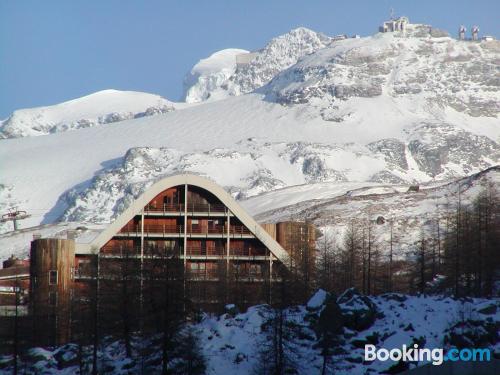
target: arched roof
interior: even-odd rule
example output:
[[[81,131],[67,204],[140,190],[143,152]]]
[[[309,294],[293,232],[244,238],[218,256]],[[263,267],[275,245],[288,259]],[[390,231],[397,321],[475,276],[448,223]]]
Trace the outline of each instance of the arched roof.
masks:
[[[180,174],[167,177],[155,183],[149,188],[139,197],[112,223],[103,231],[89,244],[80,252],[89,252],[93,249],[100,249],[134,217],[141,213],[142,209],[154,198],[163,191],[173,187],[185,184],[198,187],[207,190],[218,198],[271,252],[275,257],[283,263],[287,264],[288,253],[281,246],[220,186],[206,178],[192,174]]]

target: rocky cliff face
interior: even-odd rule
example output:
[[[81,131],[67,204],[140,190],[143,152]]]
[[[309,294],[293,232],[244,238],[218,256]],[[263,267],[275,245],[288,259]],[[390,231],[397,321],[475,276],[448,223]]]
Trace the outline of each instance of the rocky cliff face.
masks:
[[[237,56],[248,54],[248,51],[240,49],[226,49],[212,54],[211,56],[198,62],[184,78],[184,100],[188,103],[196,103],[205,101],[222,99],[228,96],[227,85],[228,80],[235,74],[237,68],[236,61]]]
[[[474,117],[496,117],[500,110],[500,104],[497,93],[500,85],[498,59],[500,48],[500,41],[478,42],[460,41],[436,33],[421,25],[411,25],[408,33],[391,33],[377,34],[371,37],[336,41],[310,55],[306,56],[293,66],[277,75],[265,90],[270,100],[286,105],[309,103],[317,107],[324,119],[342,121],[342,108],[350,98],[372,98],[382,96],[402,104],[404,99],[414,98],[420,101],[423,107],[422,112],[450,108]],[[323,110],[330,107],[330,111]]]
[[[266,84],[278,73],[294,64],[302,57],[324,47],[330,42],[330,38],[324,35],[305,28],[301,27],[273,39],[263,48],[252,53],[250,61],[236,68],[236,54],[243,54],[248,51],[234,49],[219,51],[208,58],[200,61],[185,78],[185,101],[190,102],[199,102],[216,98],[217,99],[244,94],[252,91]],[[212,62],[212,69],[204,70],[200,75],[198,71],[200,66]],[[220,54],[232,59],[232,64],[229,60],[223,63]]]

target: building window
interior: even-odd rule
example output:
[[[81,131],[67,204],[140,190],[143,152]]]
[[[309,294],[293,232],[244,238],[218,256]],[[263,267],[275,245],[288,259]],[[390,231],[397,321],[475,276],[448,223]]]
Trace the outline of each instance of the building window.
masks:
[[[191,269],[192,270],[197,271],[201,271],[205,270],[206,266],[206,264],[201,262],[193,262],[189,264]]]
[[[52,270],[50,271],[49,272],[49,285],[57,285],[58,281],[58,272],[56,270]]]
[[[167,251],[171,251],[175,249],[176,245],[176,241],[174,240],[165,240],[164,243],[165,248]]]
[[[56,306],[57,304],[57,292],[53,292],[53,291],[49,293],[49,305],[52,306]]]

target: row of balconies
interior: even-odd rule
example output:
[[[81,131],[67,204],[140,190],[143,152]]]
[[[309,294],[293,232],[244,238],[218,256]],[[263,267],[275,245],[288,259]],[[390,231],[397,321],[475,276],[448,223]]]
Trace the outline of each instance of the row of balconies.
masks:
[[[192,270],[186,273],[186,278],[189,280],[197,280],[218,281],[222,274],[216,270]],[[234,272],[229,276],[236,280],[247,281],[261,281],[269,277],[260,272]],[[95,277],[93,273],[86,269],[82,268],[83,269],[75,269],[75,280],[89,280]],[[105,274],[101,274],[100,277],[105,279],[108,278]],[[274,274],[272,278],[277,278]],[[109,277],[111,280],[112,278],[110,275]]]
[[[219,270],[215,267],[210,269],[206,268],[204,269],[188,269],[186,273],[187,278],[197,280],[201,279],[214,280],[224,275],[226,270]],[[254,269],[241,269],[231,267],[228,269],[230,276],[236,279],[244,279],[253,278],[258,279],[266,277],[266,273],[262,271],[262,268]],[[90,264],[82,264],[73,270],[75,279],[90,279],[96,276],[96,271],[91,268]],[[100,277],[106,278],[106,268],[101,268],[101,273]],[[276,277],[275,273],[273,271],[273,277]],[[109,278],[113,278],[110,275]]]
[[[225,274],[216,269],[199,269],[197,270],[188,270],[187,275],[188,279],[195,280],[217,280]],[[242,280],[247,279],[254,279],[259,280],[266,276],[262,271],[254,270],[232,270],[229,275],[233,278]]]
[[[186,256],[227,256],[227,249],[221,246],[203,248],[201,245],[188,245],[186,251]],[[171,249],[159,248],[148,248],[146,245],[144,256],[152,258],[170,257],[177,254],[179,257],[183,257],[184,253],[181,247]],[[140,248],[136,247],[129,249],[118,246],[104,246],[101,250],[103,256],[109,255],[124,256],[128,251],[128,256],[139,255],[140,253]],[[240,256],[249,257],[256,256],[261,257],[266,256],[267,252],[265,248],[248,248],[230,248],[229,256]]]
[[[156,235],[171,236],[178,237],[184,235],[184,225],[162,224],[144,224],[144,234],[147,235],[151,234]],[[204,226],[198,225],[192,225],[187,227],[187,235],[204,235],[208,236],[210,235],[223,237],[228,234],[227,225]],[[142,232],[141,224],[131,224],[129,223],[120,230],[120,235],[136,236],[140,236]],[[231,225],[229,229],[230,237],[252,237],[252,234],[245,226]]]
[[[186,252],[187,256],[192,255],[197,255],[201,256],[206,255],[210,256],[217,255],[226,255],[226,249],[222,247],[208,248],[203,248],[200,246],[188,246]],[[230,248],[229,256],[266,256],[266,248]]]

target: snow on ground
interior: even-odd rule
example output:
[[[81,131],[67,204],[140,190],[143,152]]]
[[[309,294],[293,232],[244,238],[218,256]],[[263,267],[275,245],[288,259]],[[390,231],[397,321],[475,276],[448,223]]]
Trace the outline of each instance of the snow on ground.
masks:
[[[439,296],[410,296],[390,294],[369,298],[375,304],[378,316],[373,325],[366,330],[354,331],[344,328],[345,334],[350,333],[341,353],[334,356],[332,362],[336,363],[335,374],[363,373],[369,369],[380,371],[389,368],[394,362],[383,362],[363,363],[364,345],[360,349],[357,343],[366,341],[367,337],[379,337],[378,348],[400,348],[403,344],[410,345],[414,339],[424,338],[426,348],[440,348],[445,347],[443,340],[446,330],[459,321],[468,319],[483,320],[493,317],[493,321],[500,322],[500,308],[491,317],[477,312],[487,306],[495,304],[500,307],[498,302],[479,299],[472,299],[468,301],[461,301]],[[263,347],[258,345],[263,339],[261,330],[262,324],[270,314],[265,305],[250,308],[247,312],[233,316],[226,314],[219,317],[207,317],[199,325],[204,353],[209,359],[209,374],[222,374],[229,373],[250,374],[257,364],[258,352]],[[297,354],[300,374],[317,374],[320,369],[321,361],[319,349],[315,348],[316,339],[300,341]],[[287,311],[288,320],[298,323],[306,335],[314,338],[315,334],[306,317],[326,302],[327,296],[324,291],[318,291],[307,304],[308,308],[292,308]]]
[[[327,182],[323,183],[312,183],[292,186],[267,192],[247,199],[239,203],[252,215],[256,215],[268,211],[310,200],[315,200],[330,199],[367,186],[372,186],[377,187],[382,185],[378,183],[358,182]],[[384,189],[383,185],[380,189]]]
[[[403,259],[411,253],[416,241],[420,241],[422,229],[426,235],[434,238],[438,219],[440,220],[441,231],[444,230],[445,217],[448,211],[456,209],[459,190],[462,205],[470,204],[480,192],[489,185],[498,192],[500,185],[500,167],[492,167],[486,171],[448,183],[441,181],[422,185],[419,192],[408,192],[408,185],[398,185],[392,186],[382,185],[356,188],[356,184],[324,183],[290,187],[273,191],[250,198],[241,202],[242,206],[251,212],[259,222],[274,222],[290,220],[309,220],[324,231],[329,232],[339,246],[342,242],[342,236],[345,230],[353,221],[360,227],[366,226],[368,221],[374,222],[380,217],[383,221],[373,225],[374,245],[384,253],[388,252],[391,221],[396,239],[394,245],[396,249],[395,257]]]
[[[443,296],[413,296],[391,293],[373,297],[364,296],[351,289],[336,299],[342,316],[336,315],[330,318],[343,320],[343,327],[337,337],[338,342],[328,363],[328,373],[346,375],[385,371],[395,365],[394,361],[364,361],[364,345],[373,343],[378,348],[394,349],[418,343],[419,347],[429,349],[442,348],[446,351],[458,345],[456,334],[461,332],[463,340],[478,340],[469,344],[472,348],[482,342],[481,347],[486,347],[499,354],[500,347],[495,329],[500,323],[500,301],[473,298],[458,300]],[[207,365],[206,375],[235,374],[252,374],[261,363],[263,351],[268,350],[267,343],[271,342],[271,330],[266,322],[274,316],[268,305],[257,305],[241,313],[228,313],[221,315],[204,315],[200,322],[193,324],[192,328],[197,338]],[[306,306],[301,305],[288,308],[284,311],[285,345],[287,356],[293,360],[300,375],[314,375],[320,373],[322,361],[318,344],[319,334],[317,322],[322,313],[326,313],[326,304],[336,300],[330,294],[320,290],[310,300]],[[124,373],[140,369],[141,363],[154,373],[160,365],[158,351],[153,352],[150,358],[141,358],[137,348],[139,343],[135,341],[133,353],[137,355],[136,359],[125,359],[123,343],[106,340],[106,344],[100,346],[99,365],[114,373]],[[32,348],[26,357],[36,359],[26,366],[28,373],[67,374],[76,369],[75,360],[77,348],[71,345],[53,349]],[[7,369],[8,357],[0,357],[0,365]],[[407,364],[410,368],[428,363],[422,362]],[[87,347],[87,358],[90,359],[90,351]],[[364,319],[363,328],[358,324]],[[151,345],[152,339],[145,345]]]
[[[104,90],[86,96],[64,102],[56,105],[26,109],[17,110],[7,119],[0,123],[0,136],[9,137],[21,137],[42,135],[122,121],[126,119],[149,116],[159,113],[171,112],[175,109],[173,103],[157,95],[142,92],[109,90]]]

